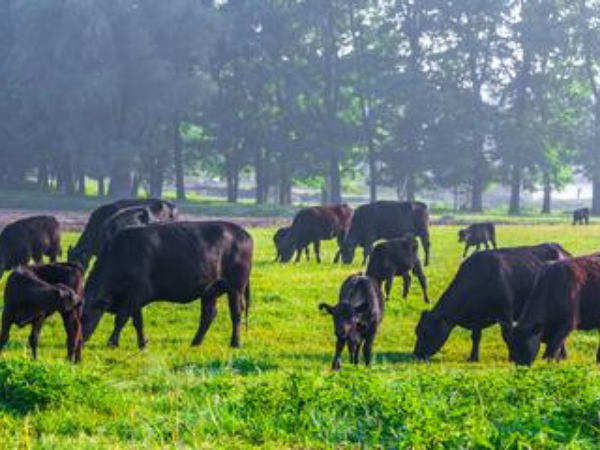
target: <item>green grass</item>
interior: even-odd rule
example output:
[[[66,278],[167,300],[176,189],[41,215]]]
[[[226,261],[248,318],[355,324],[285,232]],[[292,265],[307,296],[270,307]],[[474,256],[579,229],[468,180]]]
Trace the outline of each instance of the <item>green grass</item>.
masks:
[[[376,360],[372,368],[352,367],[345,360],[341,373],[329,372],[334,340],[331,319],[317,311],[318,301],[335,302],[341,281],[361,267],[333,267],[334,243],[325,246],[325,263],[319,266],[315,262],[284,266],[272,263],[271,229],[252,229],[256,244],[253,284],[254,299],[248,331],[242,334],[242,350],[228,348],[230,325],[225,299],[220,300],[220,313],[201,348],[188,346],[198,326],[199,302],[184,306],[156,304],[144,309],[149,348],[138,353],[132,327],[125,328],[120,350],[105,347],[113,319],[108,315],[84,350],[84,363],[76,368],[65,362],[64,334],[58,317],[51,318],[42,331],[38,362],[30,362],[26,330],[13,329],[11,340],[0,361],[0,441],[4,447],[70,448],[152,448],[329,447],[458,448],[597,448],[599,438],[600,378],[594,362],[598,333],[577,333],[569,340],[570,360],[560,364],[537,362],[532,369],[517,369],[507,363],[507,352],[497,327],[484,331],[480,364],[465,363],[470,347],[469,332],[456,329],[441,353],[429,363],[412,362],[410,355],[414,345],[414,329],[421,311],[426,308],[416,282],[408,300],[399,299],[399,281],[386,308],[383,324],[375,345]],[[557,241],[578,255],[600,249],[600,225],[582,228],[554,225],[499,227],[500,244],[511,245]],[[427,270],[432,298],[437,299],[457,270],[462,249],[456,241],[456,227],[433,227],[433,262]]]

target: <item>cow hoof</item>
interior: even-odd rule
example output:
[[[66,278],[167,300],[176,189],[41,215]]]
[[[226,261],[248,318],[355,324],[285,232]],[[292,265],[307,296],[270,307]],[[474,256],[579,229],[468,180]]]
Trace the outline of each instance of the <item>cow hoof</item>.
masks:
[[[139,350],[143,350],[147,347],[148,341],[149,340],[145,339],[143,341],[138,343]]]
[[[475,363],[479,362],[479,358],[469,357],[467,360],[467,362],[471,363]]]
[[[239,341],[237,340],[232,340],[230,344],[231,347],[234,348],[240,348],[241,346]]]

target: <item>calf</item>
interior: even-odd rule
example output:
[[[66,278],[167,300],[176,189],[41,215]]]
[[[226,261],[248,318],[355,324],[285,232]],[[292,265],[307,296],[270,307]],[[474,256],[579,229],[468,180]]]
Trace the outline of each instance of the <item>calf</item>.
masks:
[[[545,359],[560,360],[566,358],[566,339],[573,330],[585,330],[600,329],[600,253],[595,255],[579,257],[547,264],[538,279],[535,287],[527,301],[513,333],[510,345],[511,359],[519,365],[531,365],[538,353],[541,342],[546,343]],[[595,359],[600,363],[600,346]]]
[[[31,324],[31,330],[29,340],[33,358],[36,359],[40,331],[45,320],[56,312],[61,314],[67,338],[68,359],[73,362],[79,362],[81,358],[82,337],[81,324],[81,295],[70,286],[60,283],[52,284],[44,279],[53,280],[62,280],[72,283],[80,292],[82,287],[83,271],[79,268],[55,265],[32,267],[19,267],[9,276],[5,290],[5,302],[2,317],[2,327],[0,333],[0,352],[9,340],[10,329],[13,324],[23,327]]]
[[[341,255],[343,263],[348,264],[353,261],[357,245],[363,247],[363,265],[367,260],[375,242],[382,239],[400,238],[409,233],[419,237],[425,253],[425,266],[428,266],[430,249],[429,228],[429,212],[426,204],[418,202],[378,201],[358,207],[353,215],[350,226],[341,246]]]
[[[372,356],[372,346],[383,316],[384,306],[381,291],[376,281],[369,277],[358,273],[346,279],[341,288],[337,305],[333,306],[323,303],[319,304],[320,309],[325,311],[333,317],[334,329],[337,339],[335,353],[332,365],[332,370],[339,370],[341,366],[341,354],[346,344],[350,354],[352,364],[358,364],[361,345],[366,365],[370,365]]]
[[[62,254],[59,222],[53,216],[35,216],[16,221],[6,226],[0,235],[0,279],[5,270],[15,268],[21,265],[26,265],[32,258],[37,264],[41,263],[44,255],[48,256],[51,262],[55,262],[58,256]]]
[[[290,231],[290,227],[283,227],[278,229],[273,237],[274,244],[276,249],[276,253],[275,262],[281,261],[282,256],[282,250],[285,244],[285,240],[286,240],[288,236]],[[308,253],[308,246],[306,249]],[[307,259],[309,257],[307,253]]]
[[[585,224],[588,225],[589,223],[590,213],[590,209],[586,207],[578,209],[576,209],[573,213],[573,225],[581,225]]]
[[[282,239],[280,247],[281,262],[288,263],[296,251],[296,257],[295,261],[299,262],[302,252],[305,252],[308,260],[308,246],[312,243],[317,262],[321,263],[320,250],[320,244],[321,240],[337,239],[340,246],[350,224],[352,214],[352,210],[349,206],[345,205],[323,206],[306,208],[299,211],[295,217],[289,230],[284,239]],[[335,257],[335,263],[339,260],[340,251]]]
[[[524,304],[533,289],[536,278],[542,270],[546,262],[559,260],[571,256],[560,245],[551,243],[528,247],[507,248],[498,250],[487,250],[473,254],[462,263],[455,278],[432,310],[423,312],[416,329],[417,340],[414,353],[417,358],[422,359],[431,357],[441,349],[455,325],[472,330],[472,348],[469,361],[479,361],[479,349],[482,330],[495,324],[500,324],[505,342],[509,343],[514,321],[520,316]]]
[[[485,249],[489,249],[489,242],[495,250],[497,247],[496,241],[495,224],[489,222],[473,224],[465,228],[458,231],[459,242],[465,242],[465,248],[463,254],[463,258],[465,258],[470,247],[475,246],[477,251],[479,251],[482,244],[485,245]]]
[[[412,280],[410,276],[411,270],[418,279],[422,289],[425,302],[429,303],[427,292],[427,280],[423,272],[422,266],[418,254],[418,243],[415,237],[410,236],[405,238],[383,241],[376,245],[369,260],[366,272],[366,275],[376,280],[380,288],[385,280],[385,292],[386,298],[389,298],[395,276],[402,276],[403,280],[403,298],[407,297]]]

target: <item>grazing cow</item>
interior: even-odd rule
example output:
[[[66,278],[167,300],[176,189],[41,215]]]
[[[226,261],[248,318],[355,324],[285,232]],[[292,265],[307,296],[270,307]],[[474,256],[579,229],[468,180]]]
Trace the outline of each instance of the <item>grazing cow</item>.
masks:
[[[520,365],[531,365],[538,353],[541,342],[546,343],[545,359],[560,360],[566,358],[566,339],[573,330],[587,330],[600,329],[600,253],[556,262],[545,266],[537,281],[534,289],[527,301],[513,333],[510,344],[511,360]],[[595,358],[600,364],[600,346]]]
[[[13,324],[23,327],[31,324],[31,331],[29,339],[33,359],[37,359],[37,350],[40,332],[46,318],[57,312],[62,316],[64,327],[67,334],[67,341],[68,359],[73,362],[79,362],[81,358],[82,337],[81,328],[81,295],[74,288],[81,290],[83,279],[83,269],[70,265],[51,264],[46,266],[28,267],[19,267],[9,276],[5,290],[5,302],[2,317],[2,328],[0,332],[0,352],[9,340],[10,329]],[[48,280],[68,282],[70,285],[59,282],[55,283]]]
[[[252,262],[253,244],[251,236],[237,224],[221,221],[202,222],[182,222],[162,224],[152,224],[146,227],[131,227],[123,230],[104,246],[86,284],[84,295],[83,333],[85,341],[92,335],[104,311],[108,311],[116,315],[114,329],[108,345],[118,346],[121,331],[130,317],[133,321],[140,349],[145,348],[146,340],[143,332],[142,307],[157,300],[187,304],[201,297],[202,311],[198,331],[191,344],[199,346],[217,313],[217,298],[223,294],[227,293],[233,329],[231,346],[240,347],[239,333],[241,313],[245,307],[247,317],[250,300],[250,287],[249,280]]]
[[[458,234],[459,242],[465,242],[465,248],[463,254],[463,258],[465,258],[471,246],[475,246],[477,251],[479,251],[482,244],[485,245],[485,249],[489,249],[489,242],[495,250],[497,248],[495,228],[495,224],[488,222],[484,222],[470,225],[466,228],[459,230]]]
[[[317,262],[321,263],[320,250],[320,241],[336,238],[340,244],[350,224],[352,213],[352,209],[347,205],[342,205],[311,207],[300,210],[295,217],[289,230],[280,244],[280,260],[285,263],[289,262],[296,251],[296,257],[295,262],[299,262],[302,252],[306,252],[307,259],[309,258],[308,247],[312,242]],[[339,251],[335,258],[336,263],[339,259]]]
[[[105,222],[100,232],[100,241],[104,244],[112,239],[119,231],[132,226],[144,226],[161,221],[155,217],[149,209],[145,207],[131,207],[120,210],[108,219]]]
[[[376,281],[370,277],[357,274],[346,279],[341,288],[338,303],[334,306],[323,303],[319,304],[320,309],[330,314],[333,318],[335,334],[337,338],[335,353],[332,365],[332,370],[339,370],[341,366],[341,353],[346,345],[349,351],[352,364],[358,364],[360,351],[362,346],[365,364],[370,366],[372,355],[372,346],[383,316],[384,304],[381,291]]]
[[[403,277],[403,298],[407,297],[412,280],[410,274],[411,270],[418,279],[422,289],[425,303],[429,303],[429,299],[427,293],[427,280],[423,272],[422,266],[418,254],[418,243],[415,237],[411,236],[379,242],[374,248],[368,263],[366,271],[366,275],[374,279],[378,282],[380,288],[385,280],[385,297],[389,299],[395,275]]]
[[[590,214],[590,209],[586,207],[578,209],[576,209],[573,213],[573,225],[583,225],[583,224],[587,225],[589,224]]]
[[[361,245],[364,250],[363,265],[372,251],[372,246],[377,240],[386,239],[400,238],[409,233],[420,238],[425,254],[425,266],[428,266],[430,249],[429,230],[429,212],[426,204],[419,202],[379,201],[360,206],[354,213],[349,230],[346,235],[341,248],[342,259],[347,265],[353,261],[356,247]]]
[[[282,251],[285,241],[289,234],[291,227],[283,227],[278,229],[273,237],[274,244],[276,249],[276,253],[275,262],[281,261],[281,257]],[[308,246],[306,249],[308,253]],[[307,253],[307,259],[309,257]]]
[[[513,326],[533,288],[537,275],[541,272],[545,262],[558,260],[571,256],[559,244],[548,243],[535,246],[487,250],[473,254],[462,263],[455,278],[432,310],[423,312],[416,329],[417,341],[414,352],[415,356],[420,359],[429,358],[440,350],[454,327],[459,326],[472,331],[472,349],[469,361],[479,361],[479,348],[482,330],[497,323],[501,325],[503,338],[508,344]]]
[[[165,200],[152,198],[148,199],[124,199],[100,206],[92,212],[86,225],[78,241],[75,246],[68,249],[68,260],[71,262],[78,262],[85,268],[87,268],[92,257],[98,255],[104,243],[101,236],[105,225],[112,217],[123,209],[135,207],[144,207],[148,209],[154,217],[155,221],[164,222],[168,222],[176,220],[178,213],[177,207],[171,202]]]
[[[37,264],[41,263],[44,255],[48,256],[51,262],[55,262],[62,253],[60,227],[59,222],[53,216],[35,216],[16,221],[6,226],[0,235],[0,279],[6,269],[13,269],[21,265],[26,265],[32,258]]]

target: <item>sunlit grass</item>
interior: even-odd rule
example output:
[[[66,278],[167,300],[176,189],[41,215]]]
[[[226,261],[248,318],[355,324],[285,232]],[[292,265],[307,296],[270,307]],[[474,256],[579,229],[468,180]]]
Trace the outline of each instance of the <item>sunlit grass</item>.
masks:
[[[539,362],[530,370],[516,369],[507,363],[507,352],[497,327],[484,331],[480,364],[465,363],[470,347],[470,333],[456,329],[442,352],[428,364],[411,362],[415,325],[425,305],[416,282],[407,301],[400,300],[399,281],[386,308],[383,324],[375,344],[375,363],[371,369],[350,367],[345,358],[342,373],[332,374],[329,370],[334,340],[331,319],[317,311],[319,301],[335,302],[341,281],[362,267],[333,266],[334,242],[325,245],[324,264],[306,263],[283,266],[273,262],[272,229],[251,229],[257,243],[252,281],[253,299],[248,331],[242,333],[242,350],[229,349],[230,321],[225,297],[219,301],[220,313],[201,348],[188,346],[198,326],[200,302],[187,305],[155,304],[143,310],[150,347],[138,353],[132,326],[124,329],[120,350],[105,347],[113,319],[108,315],[84,350],[83,365],[72,368],[66,361],[65,336],[58,316],[50,319],[42,331],[38,363],[29,363],[28,330],[14,329],[0,366],[0,441],[16,447],[29,444],[47,448],[116,447],[130,448],[176,446],[229,448],[262,445],[273,448],[288,447],[383,446],[429,448],[437,446],[464,447],[566,446],[595,448],[599,439],[600,380],[594,363],[598,333],[577,333],[569,340],[570,360],[560,365]],[[577,255],[600,250],[600,226],[543,225],[498,227],[500,245],[520,245],[557,241]],[[457,270],[462,249],[456,238],[457,227],[433,227],[432,264],[426,269],[432,299],[437,299]],[[67,235],[65,248],[76,236]]]

